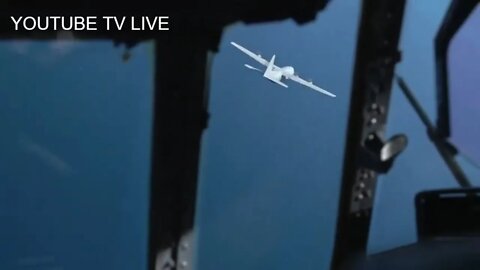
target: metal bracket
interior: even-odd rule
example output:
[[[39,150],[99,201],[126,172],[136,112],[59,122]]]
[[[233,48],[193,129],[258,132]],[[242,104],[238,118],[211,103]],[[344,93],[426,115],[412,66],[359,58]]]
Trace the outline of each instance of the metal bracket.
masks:
[[[180,240],[177,252],[177,259],[178,265],[177,269],[182,270],[189,270],[194,269],[194,245],[195,247],[194,240],[194,235],[193,230],[192,230],[183,235]]]

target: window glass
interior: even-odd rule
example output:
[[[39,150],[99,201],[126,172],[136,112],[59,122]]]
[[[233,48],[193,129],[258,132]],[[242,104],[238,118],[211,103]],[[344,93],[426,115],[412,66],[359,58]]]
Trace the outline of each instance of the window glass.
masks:
[[[198,255],[198,269],[227,269],[231,270],[258,269],[329,269],[336,222],[352,76],[360,7],[360,1],[332,1],[326,10],[320,12],[314,22],[300,26],[290,20],[281,22],[250,25],[237,24],[230,27],[224,32],[219,52],[214,59],[211,82],[210,109],[210,122],[203,139],[199,202],[197,209],[199,230]],[[276,54],[275,64],[279,66],[293,66],[300,76],[337,95],[333,98],[319,93],[290,80],[285,80],[288,89],[266,80],[260,72],[246,68],[244,63],[257,68],[263,67],[229,43],[233,41],[269,60]]]
[[[480,161],[480,147],[478,139],[480,136],[480,123],[478,119],[480,115],[480,10],[480,6],[478,5],[456,34],[452,40],[449,48],[448,57],[448,62],[450,101],[450,114],[452,142],[459,147],[460,151],[471,158],[478,164]]]
[[[112,42],[100,41],[77,41],[63,39],[58,41],[4,41],[0,43],[0,240],[0,269],[146,269],[147,225],[150,154],[153,76],[150,44],[143,44],[134,48],[128,61],[122,59],[123,49],[114,47]]]

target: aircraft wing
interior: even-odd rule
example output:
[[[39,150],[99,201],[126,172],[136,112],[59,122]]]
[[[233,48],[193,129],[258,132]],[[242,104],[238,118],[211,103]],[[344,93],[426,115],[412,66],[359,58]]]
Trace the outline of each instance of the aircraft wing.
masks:
[[[231,42],[231,44],[241,51],[249,56],[261,64],[265,66],[268,66],[269,61],[268,61],[260,56],[252,52],[245,48],[234,42]]]
[[[336,97],[337,96],[315,85],[311,82],[309,82],[303,79],[296,75],[294,75],[287,78],[303,85],[312,89],[319,92],[332,97]]]

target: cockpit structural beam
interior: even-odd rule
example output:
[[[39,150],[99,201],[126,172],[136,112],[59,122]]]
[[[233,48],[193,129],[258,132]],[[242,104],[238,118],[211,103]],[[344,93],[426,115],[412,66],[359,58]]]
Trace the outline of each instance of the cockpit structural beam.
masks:
[[[391,160],[381,160],[382,145],[374,142],[383,142],[395,65],[400,59],[400,54],[398,46],[404,12],[405,0],[394,1],[384,0],[364,0],[363,5],[358,37],[347,133],[337,224],[332,265],[332,269],[347,269],[350,261],[366,255],[377,178],[377,174],[386,172],[391,164]],[[402,138],[397,136],[395,144],[402,144]]]

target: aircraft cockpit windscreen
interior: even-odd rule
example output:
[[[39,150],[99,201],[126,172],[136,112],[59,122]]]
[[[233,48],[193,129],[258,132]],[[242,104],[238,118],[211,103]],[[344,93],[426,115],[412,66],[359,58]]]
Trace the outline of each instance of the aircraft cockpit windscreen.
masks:
[[[341,1],[330,4],[328,12],[320,14],[315,22],[302,26],[296,25],[292,20],[260,25],[234,24],[224,32],[218,53],[213,60],[209,106],[211,118],[203,139],[199,198],[198,205],[199,242],[198,269],[309,269],[313,266],[327,270],[330,263],[330,254],[321,251],[331,249],[331,241],[312,241],[312,235],[319,239],[328,239],[334,235],[336,209],[343,154],[345,128],[347,124],[349,94],[354,61],[355,43],[360,6],[358,2]],[[262,76],[266,66],[246,54],[231,42],[265,59],[267,65],[275,54],[275,66],[287,68],[292,65],[301,78],[335,95],[334,97],[321,93],[290,79],[274,82]],[[218,250],[222,250],[222,259],[218,261]],[[311,205],[322,205],[320,211]],[[236,259],[242,253],[242,264]],[[284,254],[282,259],[272,254]],[[303,250],[298,256],[294,250]]]
[[[101,269],[130,270],[134,269],[229,270],[343,269],[342,265],[417,242],[415,197],[423,191],[457,186],[436,146],[418,115],[393,82],[396,73],[406,79],[426,112],[435,107],[435,53],[434,40],[452,0],[420,1],[361,0],[298,0],[293,3],[274,0],[203,0],[194,1],[129,1],[129,6],[115,2],[109,10],[86,5],[83,13],[66,7],[61,15],[52,14],[43,1],[37,7],[2,10],[0,18],[0,269]],[[447,57],[450,100],[451,139],[461,152],[480,163],[478,114],[480,76],[480,4],[476,8],[450,42],[448,56],[443,52],[443,63]],[[166,30],[161,20],[171,17]]]
[[[0,42],[0,169],[0,269],[145,269],[146,233],[149,173],[153,69],[151,44],[143,43],[130,51],[131,56],[129,60],[122,59],[122,48],[115,48],[110,41],[87,41],[62,39],[48,41],[22,40],[9,40]]]
[[[480,39],[477,38],[480,34],[480,5],[477,5],[462,26],[451,40],[447,56],[449,89],[449,96],[451,135],[451,140],[459,149],[459,150],[478,164],[480,161],[480,148],[478,142],[478,138],[480,138],[480,125],[477,118],[480,108],[480,91],[479,87],[480,83]]]

